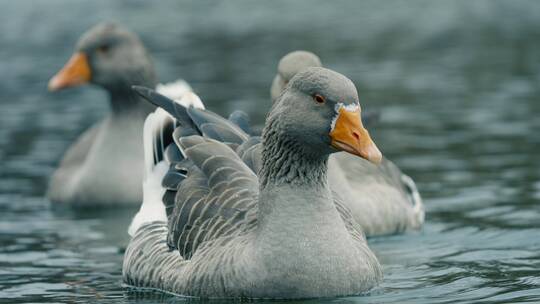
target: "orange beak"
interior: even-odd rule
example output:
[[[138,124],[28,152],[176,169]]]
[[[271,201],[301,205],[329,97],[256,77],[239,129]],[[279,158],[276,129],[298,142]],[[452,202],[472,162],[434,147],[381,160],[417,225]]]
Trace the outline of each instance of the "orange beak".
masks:
[[[335,148],[361,157],[373,163],[378,164],[382,161],[382,154],[370,137],[369,133],[363,126],[360,116],[360,109],[353,111],[349,111],[342,107],[338,111],[338,116],[333,129],[330,133],[331,140],[331,145]]]
[[[51,91],[55,91],[69,87],[77,86],[86,83],[90,81],[91,77],[91,72],[86,53],[78,52],[73,55],[65,65],[55,76],[51,78],[48,84],[48,89]]]

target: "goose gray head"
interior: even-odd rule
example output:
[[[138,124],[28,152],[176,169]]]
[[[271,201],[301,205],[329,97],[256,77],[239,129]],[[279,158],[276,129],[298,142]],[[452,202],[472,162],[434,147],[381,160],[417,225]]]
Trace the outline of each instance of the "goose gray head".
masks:
[[[319,151],[323,154],[328,154],[339,151],[345,151],[375,163],[379,163],[382,157],[381,153],[362,124],[360,113],[361,110],[357,91],[352,81],[343,75],[328,69],[317,67],[312,67],[303,70],[295,75],[290,81],[283,92],[273,106],[269,114],[263,136],[266,139],[274,129],[282,136],[286,136],[289,142],[295,142],[309,151]]]
[[[142,85],[150,87],[154,87],[156,83],[156,78],[151,59],[139,38],[133,33],[114,23],[100,23],[92,28],[82,35],[77,44],[73,55],[65,65],[49,82],[49,90],[54,91],[89,83],[100,86],[111,92],[131,92],[131,85]]]
[[[322,64],[318,56],[311,52],[299,50],[287,54],[281,59],[278,65],[277,74],[274,79],[271,88],[271,95],[272,101],[276,100],[290,80],[299,72],[304,69],[311,67],[322,67]]]

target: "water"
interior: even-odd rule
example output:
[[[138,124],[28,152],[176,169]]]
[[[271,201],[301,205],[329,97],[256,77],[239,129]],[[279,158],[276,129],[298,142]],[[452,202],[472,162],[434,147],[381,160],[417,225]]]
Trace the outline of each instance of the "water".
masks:
[[[364,107],[383,109],[383,121],[371,133],[383,152],[416,180],[427,207],[427,222],[422,232],[372,239],[371,245],[383,264],[385,277],[383,284],[365,296],[336,300],[332,302],[379,303],[540,303],[540,158],[539,153],[540,3],[533,1],[392,1],[378,2],[283,1],[189,2],[165,1],[156,6],[143,1],[1,1],[0,11],[0,303],[40,302],[147,303],[184,301],[169,295],[131,290],[120,285],[122,251],[128,242],[126,228],[135,210],[105,210],[87,211],[53,210],[43,195],[49,177],[63,152],[78,134],[107,111],[104,92],[89,87],[52,94],[45,91],[48,78],[68,59],[78,35],[98,21],[115,19],[139,33],[154,57],[160,78],[166,82],[181,76],[189,81],[211,109],[226,114],[239,107],[253,115],[256,122],[261,122],[269,105],[268,92],[278,58],[292,49],[308,49],[318,53],[326,65],[351,77],[357,85]]]

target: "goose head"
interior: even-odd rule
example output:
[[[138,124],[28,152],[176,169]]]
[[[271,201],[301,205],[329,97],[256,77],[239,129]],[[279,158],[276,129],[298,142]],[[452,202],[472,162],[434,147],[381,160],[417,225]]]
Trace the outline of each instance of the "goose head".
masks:
[[[276,75],[271,86],[271,96],[273,103],[277,99],[288,83],[299,71],[311,67],[322,67],[322,64],[318,56],[310,52],[299,50],[290,53],[284,56],[279,62]]]
[[[139,38],[133,33],[114,23],[100,23],[83,34],[76,45],[74,54],[57,74],[50,79],[48,86],[50,92],[90,83],[101,87],[112,93],[119,92],[131,92],[131,85],[141,85],[152,87],[156,85],[156,78],[151,59]]]
[[[316,151],[312,153],[328,154],[339,151],[344,151],[356,155],[376,164],[381,162],[382,155],[361,122],[361,109],[356,88],[352,81],[343,75],[328,69],[320,67],[312,67],[303,70],[292,77],[279,97],[274,104],[269,114],[263,136],[264,137],[275,128],[279,129],[277,133],[284,134],[290,141],[298,143],[308,151]]]

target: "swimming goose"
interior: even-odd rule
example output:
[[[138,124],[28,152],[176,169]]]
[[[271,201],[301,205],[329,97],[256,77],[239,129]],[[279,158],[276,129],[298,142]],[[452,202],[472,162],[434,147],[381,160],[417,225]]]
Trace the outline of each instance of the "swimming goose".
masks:
[[[145,151],[153,152],[147,155],[147,177],[144,183],[144,201],[130,228],[132,236],[124,257],[123,280],[128,285],[158,289],[182,295],[207,298],[305,298],[356,295],[376,286],[382,277],[381,267],[366,241],[359,226],[351,217],[350,211],[341,203],[338,195],[330,190],[327,180],[328,155],[337,151],[345,151],[376,163],[380,162],[381,154],[362,125],[357,93],[353,83],[343,75],[324,68],[309,68],[299,73],[293,78],[268,115],[264,129],[260,172],[256,173],[239,154],[248,142],[238,145],[243,130],[235,126],[222,127],[217,115],[193,108],[186,109],[150,90],[137,88],[139,92],[174,116],[174,120],[160,109],[148,117],[145,127]],[[197,126],[197,122],[205,119],[206,123]]]
[[[79,40],[74,54],[68,62],[49,82],[49,90],[55,91],[88,83],[104,88],[108,92],[111,111],[106,117],[85,131],[67,151],[51,179],[47,195],[52,202],[70,204],[78,206],[113,205],[129,205],[140,204],[142,198],[143,158],[142,133],[145,117],[156,108],[131,91],[131,85],[137,84],[155,88],[157,82],[151,59],[138,37],[120,26],[112,23],[101,23],[88,30]],[[158,89],[175,98],[192,89],[185,82],[179,81],[172,84],[158,86]]]
[[[351,210],[354,217],[363,228],[367,236],[372,236],[399,233],[409,230],[420,228],[424,221],[424,208],[421,198],[414,182],[410,177],[402,173],[398,167],[388,159],[384,158],[381,164],[377,166],[369,162],[346,153],[336,153],[330,156],[328,176],[331,188],[340,193],[345,203]],[[296,51],[288,54],[281,59],[271,89],[271,97],[274,102],[284,89],[289,80],[301,70],[311,67],[322,67],[321,61],[318,56],[310,52],[304,51]],[[362,121],[366,120],[364,115]]]

